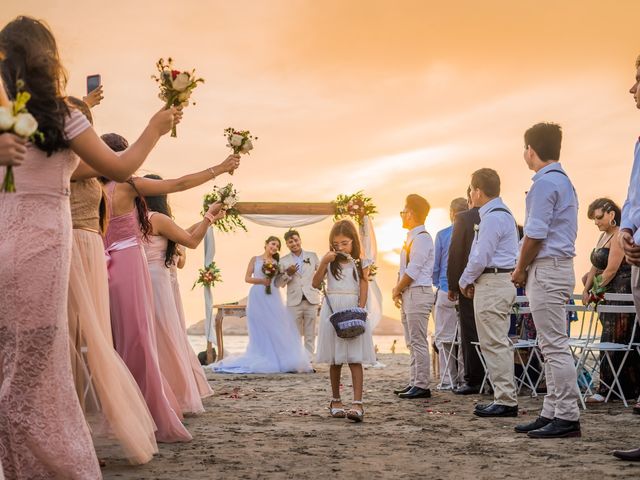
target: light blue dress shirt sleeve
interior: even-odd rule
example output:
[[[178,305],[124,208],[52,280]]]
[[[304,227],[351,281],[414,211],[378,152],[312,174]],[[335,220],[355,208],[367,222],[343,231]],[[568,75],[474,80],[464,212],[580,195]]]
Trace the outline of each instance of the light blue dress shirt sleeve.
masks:
[[[627,197],[622,208],[621,223],[620,227],[628,229],[635,233],[640,226],[640,218],[638,218],[640,211],[640,141],[635,143],[634,154],[634,160],[628,190]]]
[[[483,273],[484,269],[490,266],[490,262],[496,251],[500,236],[500,217],[494,214],[485,216],[479,225],[479,230],[477,231],[467,265],[459,281],[459,285],[463,289],[474,283],[479,276]]]
[[[438,290],[440,287],[440,276],[442,269],[443,251],[443,247],[442,232],[440,232],[436,235],[435,248],[435,257],[433,275],[433,284]]]
[[[526,201],[528,212],[527,222],[524,228],[525,235],[531,239],[542,240],[547,238],[553,215],[557,194],[555,185],[553,183],[540,179],[532,185],[527,197]]]

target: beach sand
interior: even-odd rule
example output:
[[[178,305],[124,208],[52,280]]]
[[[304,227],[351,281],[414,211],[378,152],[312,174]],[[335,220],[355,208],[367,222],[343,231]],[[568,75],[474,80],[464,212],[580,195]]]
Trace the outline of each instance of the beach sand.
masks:
[[[105,479],[177,479],[182,480],[219,478],[276,479],[330,478],[383,479],[406,475],[432,479],[467,478],[490,479],[514,478],[583,479],[640,478],[640,465],[617,460],[609,454],[612,449],[640,447],[640,417],[619,402],[589,408],[582,416],[583,437],[579,439],[532,440],[513,431],[513,425],[535,419],[543,398],[520,397],[520,418],[480,419],[472,414],[474,402],[490,401],[487,395],[460,396],[434,390],[432,399],[399,400],[390,390],[403,385],[406,376],[408,355],[380,355],[380,361],[388,366],[383,369],[368,369],[365,373],[365,421],[360,424],[329,418],[327,408],[330,397],[327,365],[319,365],[315,374],[281,375],[233,375],[207,374],[216,394],[205,400],[206,413],[184,420],[195,439],[189,444],[161,444],[159,454],[147,465],[132,467],[124,461],[98,454],[107,462],[103,472]],[[343,371],[343,400],[351,400],[350,376],[346,367]]]

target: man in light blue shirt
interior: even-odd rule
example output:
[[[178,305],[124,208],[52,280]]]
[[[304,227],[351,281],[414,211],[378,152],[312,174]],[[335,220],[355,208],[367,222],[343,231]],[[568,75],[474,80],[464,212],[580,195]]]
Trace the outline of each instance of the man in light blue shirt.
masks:
[[[566,327],[566,304],[570,300],[575,284],[573,261],[577,231],[578,200],[572,184],[559,162],[562,137],[561,126],[551,123],[539,123],[527,130],[524,135],[525,145],[524,158],[529,168],[534,171],[533,184],[527,195],[524,235],[517,267],[512,276],[515,286],[525,286],[544,361],[547,390],[540,416],[532,422],[516,426],[515,430],[534,438],[560,438],[581,436],[578,401],[579,395],[575,368]]]
[[[474,205],[478,207],[481,220],[476,231],[476,235],[466,267],[459,281],[460,290],[467,298],[473,298],[475,318],[479,342],[489,375],[494,387],[494,401],[487,405],[478,405],[473,414],[482,417],[517,417],[518,408],[514,375],[513,353],[508,335],[510,324],[510,312],[516,296],[516,290],[511,281],[511,274],[515,267],[518,251],[518,233],[515,219],[500,197],[500,178],[495,170],[484,168],[473,173],[471,179],[471,197]]]
[[[453,224],[438,232],[436,236],[435,247],[435,260],[433,274],[433,282],[437,290],[434,311],[435,326],[434,337],[439,356],[440,374],[441,381],[437,389],[444,390],[452,390],[464,384],[464,365],[462,349],[454,345],[456,338],[456,328],[458,324],[458,314],[456,310],[458,302],[449,300],[448,295],[448,284],[447,269],[450,243],[453,228]],[[468,209],[467,200],[461,197],[453,200],[450,205],[450,218],[453,223],[456,214]]]
[[[627,198],[623,206],[619,237],[620,242],[625,252],[626,259],[632,266],[632,274],[631,283],[637,315],[640,316],[640,198],[640,138],[635,144],[633,165]],[[635,81],[629,92],[633,95],[636,108],[640,109],[640,56],[638,56],[635,65]],[[626,461],[640,461],[640,447],[630,450],[615,450],[612,455]],[[640,402],[634,406],[634,413],[640,413]]]
[[[400,398],[407,399],[427,398],[431,397],[430,384],[430,359],[427,338],[427,330],[428,320],[435,301],[432,278],[434,263],[434,245],[431,237],[424,227],[424,223],[431,207],[425,198],[415,194],[407,195],[404,209],[400,212],[404,228],[408,230],[407,239],[401,253],[398,281],[392,292],[392,297],[397,306],[401,308],[401,318],[406,341],[410,354],[410,367],[409,384],[405,387],[394,391]]]

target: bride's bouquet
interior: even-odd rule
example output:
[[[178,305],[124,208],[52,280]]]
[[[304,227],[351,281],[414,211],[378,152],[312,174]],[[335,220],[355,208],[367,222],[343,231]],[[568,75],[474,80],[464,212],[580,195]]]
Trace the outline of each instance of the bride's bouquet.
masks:
[[[262,268],[262,272],[265,276],[271,280],[275,277],[279,270],[277,262],[270,262],[264,261]],[[266,294],[271,294],[272,292],[271,287],[271,283],[265,287]]]
[[[204,83],[204,79],[195,77],[195,69],[190,72],[177,70],[173,69],[173,60],[169,57],[166,62],[162,57],[156,64],[159,74],[158,76],[153,75],[152,78],[159,83],[160,89],[159,98],[165,102],[165,108],[176,107],[180,106],[185,107],[189,105],[189,100],[192,92],[196,87],[198,83]],[[171,135],[173,137],[177,137],[176,128],[174,124]]]
[[[26,107],[31,97],[30,93],[23,91],[24,83],[21,79],[16,82],[17,93],[15,101],[11,102],[3,94],[0,110],[0,133],[5,133],[9,132],[33,142],[37,139],[44,141],[44,135],[38,129],[38,123],[34,117],[28,111]],[[12,166],[7,166],[4,179],[0,188],[0,192],[8,192],[12,193],[16,191]],[[0,89],[4,88],[0,81]]]
[[[254,148],[252,141],[258,140],[258,136],[254,136],[247,130],[237,130],[231,127],[224,130],[224,134],[227,139],[227,147],[231,148],[234,154],[248,154]],[[233,175],[232,171],[229,175]]]
[[[212,262],[204,268],[199,269],[199,274],[198,279],[193,283],[192,291],[197,285],[201,285],[205,287],[214,287],[216,283],[222,282],[222,278],[220,269],[217,266],[215,262]]]
[[[214,186],[213,191],[204,196],[203,208],[201,214],[204,216],[210,205],[217,202],[221,202],[226,215],[221,219],[216,221],[214,224],[218,229],[226,233],[234,231],[239,228],[248,231],[240,216],[239,211],[234,207],[238,202],[238,193],[231,182],[222,188]]]

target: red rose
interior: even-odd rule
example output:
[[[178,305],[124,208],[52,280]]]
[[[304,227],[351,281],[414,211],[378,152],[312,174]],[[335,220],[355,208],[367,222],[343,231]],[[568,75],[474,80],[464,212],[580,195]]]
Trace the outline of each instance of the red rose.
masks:
[[[177,70],[171,70],[172,81],[173,80],[177,79],[176,78],[181,72]]]

